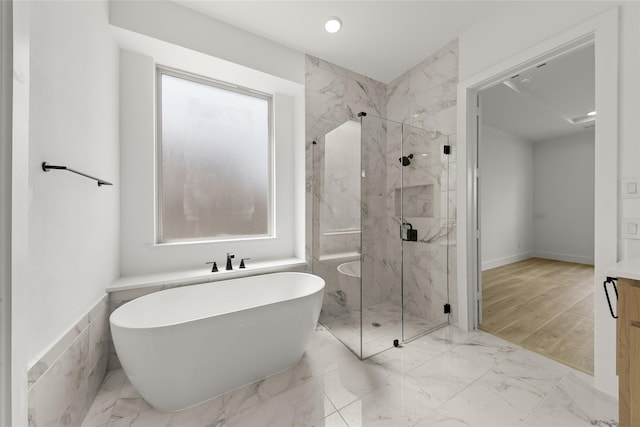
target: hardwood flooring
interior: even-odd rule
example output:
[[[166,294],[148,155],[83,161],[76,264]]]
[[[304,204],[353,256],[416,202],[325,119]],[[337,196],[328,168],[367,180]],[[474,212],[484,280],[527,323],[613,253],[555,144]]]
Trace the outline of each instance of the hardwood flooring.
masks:
[[[482,275],[482,322],[480,329],[495,335],[587,373],[593,374],[593,331],[594,275],[593,266],[538,258],[530,259],[484,271]]]

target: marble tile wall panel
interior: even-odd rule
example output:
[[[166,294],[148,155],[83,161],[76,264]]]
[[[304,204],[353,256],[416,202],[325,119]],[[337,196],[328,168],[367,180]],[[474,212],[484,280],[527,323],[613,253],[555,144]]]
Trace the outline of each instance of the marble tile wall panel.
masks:
[[[320,255],[327,255],[351,253],[360,253],[360,248],[361,232],[345,232],[347,233],[327,234],[320,234],[319,238],[320,240]]]
[[[108,317],[107,294],[83,316],[77,324],[36,363],[28,371],[28,406],[29,426],[73,426],[80,425],[100,387],[105,376],[108,356]]]
[[[456,40],[444,46],[438,51],[391,82],[387,86],[387,95],[389,100],[387,106],[387,115],[389,119],[448,134],[452,134],[436,127],[425,126],[429,116],[455,107],[456,94],[458,78],[458,49]],[[455,125],[452,130],[455,132]]]
[[[396,79],[387,86],[388,101],[387,110],[389,118],[406,123],[403,138],[403,155],[413,153],[415,162],[402,169],[402,184],[406,187],[434,184],[433,199],[434,221],[426,221],[422,218],[406,218],[418,231],[419,244],[409,243],[405,245],[403,273],[406,329],[411,331],[412,325],[439,324],[444,320],[442,306],[447,299],[447,285],[449,299],[457,294],[455,238],[451,239],[451,233],[455,234],[455,204],[456,174],[455,149],[457,82],[457,41],[443,47],[437,52]],[[442,148],[444,144],[452,145],[452,154],[444,156]],[[388,234],[392,240],[397,229],[396,224],[391,224]],[[389,152],[389,166],[393,163],[393,153]],[[455,322],[454,312],[449,320]]]
[[[312,214],[307,224],[307,240],[310,244],[313,272],[323,277],[328,284],[329,298],[325,298],[323,309],[324,316],[331,312],[341,316],[347,303],[340,298],[347,298],[348,292],[337,288],[336,271],[337,264],[320,260],[321,255],[362,250],[365,254],[365,266],[362,273],[365,282],[381,284],[372,286],[368,295],[375,300],[381,300],[381,285],[384,281],[383,276],[388,269],[385,265],[385,240],[375,236],[366,237],[368,233],[362,233],[362,247],[360,243],[361,235],[330,238],[321,234],[321,213],[324,206],[323,184],[325,180],[323,163],[324,155],[323,141],[326,134],[349,120],[359,120],[358,113],[364,111],[370,116],[384,117],[387,100],[386,87],[383,83],[334,65],[326,61],[307,55],[306,60],[306,84],[307,194],[307,206]],[[362,216],[361,221],[362,229],[375,229],[386,214],[382,194],[376,193],[385,179],[384,174],[370,174],[371,179],[363,181],[361,189]],[[379,171],[385,171],[385,138],[378,137],[385,132],[380,120],[374,120],[361,131],[368,133],[361,138],[372,142],[361,146],[363,168]],[[355,243],[359,244],[353,248],[346,245]]]

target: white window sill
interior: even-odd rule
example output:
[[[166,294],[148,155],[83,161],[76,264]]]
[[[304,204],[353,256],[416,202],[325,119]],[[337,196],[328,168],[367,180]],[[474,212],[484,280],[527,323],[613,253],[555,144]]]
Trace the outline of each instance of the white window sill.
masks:
[[[243,277],[274,272],[287,268],[303,267],[307,265],[306,261],[296,258],[258,262],[247,262],[247,268],[239,269],[236,263],[233,270],[225,271],[225,265],[218,265],[219,272],[211,272],[209,267],[205,266],[200,269],[145,275],[128,276],[122,277],[114,281],[106,290],[107,293],[165,285],[172,285],[176,286],[210,282],[228,279]]]

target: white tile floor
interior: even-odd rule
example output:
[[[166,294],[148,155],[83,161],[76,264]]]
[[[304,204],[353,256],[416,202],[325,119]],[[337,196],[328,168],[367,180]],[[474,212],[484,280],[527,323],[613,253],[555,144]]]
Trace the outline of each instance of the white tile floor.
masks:
[[[360,426],[485,426],[489,427],[536,426],[617,426],[617,401],[593,389],[591,377],[483,332],[466,333],[449,326],[399,348],[392,348],[362,363],[323,327],[318,327],[302,360],[292,369],[180,412],[164,413],[152,409],[130,385],[122,370],[110,371],[82,426],[198,427],[203,426],[227,427],[298,426],[355,427]]]

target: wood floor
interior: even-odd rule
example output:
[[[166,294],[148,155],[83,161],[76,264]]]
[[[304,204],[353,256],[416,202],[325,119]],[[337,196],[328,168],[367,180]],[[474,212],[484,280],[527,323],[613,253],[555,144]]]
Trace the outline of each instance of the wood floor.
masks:
[[[482,320],[481,329],[587,373],[593,374],[593,327],[594,273],[593,266],[536,258],[530,259],[484,271],[482,275]]]

